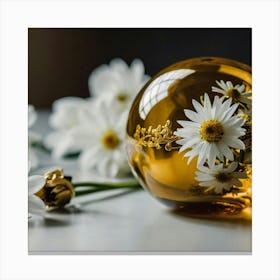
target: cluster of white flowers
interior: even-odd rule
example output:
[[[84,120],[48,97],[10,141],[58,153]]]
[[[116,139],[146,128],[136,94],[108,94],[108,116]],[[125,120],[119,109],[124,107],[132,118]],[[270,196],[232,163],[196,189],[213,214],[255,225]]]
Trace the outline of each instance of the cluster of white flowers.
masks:
[[[219,87],[212,87],[212,91],[223,95],[220,97],[216,94],[212,105],[210,100],[209,95],[205,92],[202,104],[192,99],[193,108],[197,111],[188,110],[184,110],[185,116],[190,120],[179,120],[178,122],[182,127],[178,129],[173,133],[181,138],[176,142],[181,146],[179,152],[187,150],[184,156],[188,158],[188,164],[196,157],[198,170],[196,173],[196,179],[201,187],[207,187],[206,191],[212,190],[216,193],[222,193],[229,190],[234,186],[239,187],[242,185],[239,179],[247,178],[244,171],[238,171],[238,160],[234,154],[234,151],[239,150],[244,151],[246,148],[244,142],[239,138],[246,134],[246,129],[243,127],[247,119],[241,115],[248,115],[251,111],[251,92],[245,92],[245,85],[233,85],[231,81],[215,81]]]
[[[89,78],[89,89],[91,97],[86,99],[75,97],[70,97],[59,99],[53,103],[53,111],[49,119],[49,124],[53,130],[48,136],[45,141],[45,145],[52,150],[52,155],[56,158],[61,158],[69,154],[79,153],[78,163],[83,170],[93,170],[100,175],[108,177],[114,177],[126,174],[130,171],[124,146],[125,129],[129,110],[133,100],[139,91],[149,78],[144,72],[144,67],[143,62],[137,59],[132,62],[130,68],[122,59],[114,59],[107,65],[101,65],[92,72]]]

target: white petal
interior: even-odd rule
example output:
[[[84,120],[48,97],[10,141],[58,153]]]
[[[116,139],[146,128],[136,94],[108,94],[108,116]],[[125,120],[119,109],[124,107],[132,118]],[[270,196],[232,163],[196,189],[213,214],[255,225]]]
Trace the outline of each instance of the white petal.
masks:
[[[214,165],[217,155],[217,148],[215,143],[210,143],[210,148],[208,156],[208,163],[210,167]]]
[[[95,167],[96,167],[98,174],[102,176],[108,176],[108,164],[109,160],[108,155],[107,155],[103,157],[99,159],[99,160]]]
[[[220,80],[220,82],[216,81],[216,82],[220,87],[226,91],[228,90],[228,88],[226,84],[223,80]]]
[[[245,89],[245,85],[243,84],[241,85],[237,85],[235,86],[237,90],[241,93],[243,93],[243,92]]]
[[[78,161],[81,168],[81,169],[85,170],[89,170],[96,167],[99,163],[99,161],[103,156],[102,150],[97,146],[96,146],[94,147],[93,147],[83,151],[79,157]]]
[[[185,140],[184,146],[191,147],[196,144],[200,142],[200,138],[199,137],[195,137],[195,136],[191,138],[186,141]]]
[[[232,151],[230,150],[228,146],[225,145],[223,148],[223,153],[225,157],[231,161],[234,159]]]
[[[183,152],[185,150],[191,148],[187,145],[182,145],[182,148],[181,146],[178,152],[179,153]],[[185,155],[186,157],[186,154]]]
[[[177,121],[178,123],[180,122],[181,125],[183,125],[183,128],[179,128],[178,130],[183,131],[189,131],[190,129],[196,131],[200,129],[201,124],[194,122],[190,121]]]
[[[59,111],[63,109],[70,108],[68,109],[79,108],[83,103],[84,105],[85,101],[83,98],[77,97],[66,97],[58,99],[53,102],[52,106],[55,111]]]
[[[231,105],[232,100],[233,99],[229,98],[219,106],[220,108],[219,116],[219,120],[221,121],[226,117],[227,113],[227,112],[229,109]]]
[[[229,119],[223,122],[224,126],[228,126],[231,127],[229,126],[233,127],[231,126],[239,127],[243,126],[246,120],[240,117],[234,116]]]
[[[233,156],[232,152],[231,152],[226,144],[222,142],[219,142],[217,145],[219,150],[225,157],[231,161],[234,159]]]
[[[203,143],[201,142],[199,143],[191,150],[187,152],[184,156],[184,157],[188,157],[189,155],[189,158],[187,162],[189,164],[191,162],[193,158],[199,154],[201,147],[202,149]]]
[[[119,169],[119,167],[118,163],[117,163],[113,161],[109,161],[107,167],[107,171],[106,173],[111,177],[116,177],[118,173]]]
[[[209,175],[210,174],[200,173],[199,172],[199,175],[197,171],[198,177],[197,175],[197,180],[202,181],[206,181],[213,180],[213,176]]]
[[[191,120],[197,123],[200,123],[201,121],[199,118],[199,117],[198,113],[196,113],[193,111],[186,109],[185,108],[184,112],[187,117]]]
[[[30,195],[28,198],[28,212],[32,214],[38,215],[42,215],[45,212],[46,208],[42,200],[38,197],[34,195]]]
[[[198,129],[200,128],[200,124],[195,122],[189,121],[178,120],[177,122],[183,127],[185,128],[186,126],[186,128],[190,127],[194,127],[194,128]]]
[[[230,109],[227,110],[226,113],[221,121],[226,121],[231,118],[233,114],[237,109],[239,105],[240,104],[235,104],[231,106]]]
[[[122,59],[116,58],[111,61],[109,65],[102,65],[95,69],[91,74],[88,81],[89,87],[90,92],[92,96],[110,95],[115,97],[122,92],[127,94],[133,98],[149,78],[150,77],[144,74],[144,66],[141,60],[135,59],[132,63],[130,69],[127,65]]]
[[[206,92],[204,95],[204,105],[205,113],[207,114],[207,118],[209,118],[211,115],[212,108],[211,106],[211,102],[208,94]]]
[[[110,63],[110,67],[112,68],[113,72],[124,74],[129,70],[128,66],[125,61],[119,58],[114,58]]]
[[[212,86],[212,91],[215,92],[223,94],[226,92],[222,89]]]
[[[192,103],[196,111],[198,112],[202,110],[203,110],[203,108],[201,104],[194,99],[193,98]]]
[[[28,192],[29,194],[33,194],[43,187],[45,184],[45,180],[44,176],[38,175],[28,176]]]
[[[245,149],[245,145],[240,139],[232,138],[227,140],[227,145],[233,148],[240,149],[244,150]]]
[[[198,161],[198,165],[203,165],[205,163],[206,159],[208,159],[211,148],[211,146],[208,142],[204,142],[204,143],[199,153]]]
[[[182,139],[180,139],[175,142],[179,145],[184,145],[184,144],[186,141],[184,138]]]
[[[229,89],[233,88],[233,85],[231,81],[227,81],[226,84],[228,88]]]
[[[139,59],[134,59],[131,64],[131,71],[132,75],[134,78],[134,82],[141,81],[141,80],[143,76],[145,71],[144,70],[144,66],[143,62]]]
[[[110,88],[106,82],[106,81],[110,83],[112,81],[111,76],[108,65],[102,65],[93,70],[89,77],[88,81],[88,85],[91,96],[96,96],[101,95],[104,93],[106,94],[108,87]]]
[[[200,182],[199,185],[202,186],[208,186],[206,187],[210,186],[214,186],[212,185],[216,183],[216,181],[214,180],[210,181]]]
[[[209,173],[210,175],[210,169],[202,165],[198,165],[198,169],[203,172],[205,173]],[[199,172],[200,173],[202,172],[197,171],[197,174]]]

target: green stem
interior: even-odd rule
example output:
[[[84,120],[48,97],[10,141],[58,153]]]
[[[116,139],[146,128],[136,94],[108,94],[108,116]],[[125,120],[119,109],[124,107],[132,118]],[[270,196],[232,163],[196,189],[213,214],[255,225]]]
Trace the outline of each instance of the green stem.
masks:
[[[81,182],[71,183],[73,184],[75,188],[80,187],[101,187],[118,188],[123,188],[136,187],[140,186],[138,182],[136,181],[128,181],[130,182],[113,183],[115,182],[110,183],[106,182]]]
[[[73,183],[73,185],[75,189],[75,196],[79,196],[88,194],[102,191],[118,189],[125,188],[137,188],[141,187],[139,183],[136,181],[129,181],[127,182],[116,183],[102,182],[79,182]],[[87,189],[79,190],[79,187],[87,187]]]
[[[120,186],[110,187],[108,186],[100,187],[96,189],[89,189],[76,191],[75,194],[76,197],[79,196],[93,193],[102,191],[118,189],[127,188],[136,189],[140,187],[140,185],[136,185],[132,187],[129,187],[125,186],[127,187]]]
[[[46,153],[51,154],[51,150],[46,147],[43,143],[44,142],[33,142],[31,145],[31,146],[40,150]]]

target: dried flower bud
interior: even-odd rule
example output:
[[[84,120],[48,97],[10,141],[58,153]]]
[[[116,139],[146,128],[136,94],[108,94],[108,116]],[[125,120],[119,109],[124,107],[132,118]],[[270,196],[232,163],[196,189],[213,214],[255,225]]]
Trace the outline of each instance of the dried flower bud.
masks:
[[[75,194],[74,187],[72,183],[71,182],[71,177],[65,177],[62,171],[63,170],[55,170],[45,174],[45,177],[46,181],[44,186],[37,192],[34,194],[37,196],[44,202],[47,207],[62,207],[68,203],[69,203],[72,198]]]

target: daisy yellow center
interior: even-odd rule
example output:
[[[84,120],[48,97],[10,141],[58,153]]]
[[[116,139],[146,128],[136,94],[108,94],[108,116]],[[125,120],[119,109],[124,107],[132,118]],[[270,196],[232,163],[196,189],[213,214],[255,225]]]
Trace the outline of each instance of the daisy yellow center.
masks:
[[[222,138],[224,133],[224,129],[222,125],[219,121],[215,120],[207,120],[201,124],[200,131],[201,138],[206,141],[211,142],[219,142]]]
[[[239,99],[241,95],[241,94],[236,88],[232,88],[227,91],[227,95],[233,99],[235,101],[239,100]]]
[[[123,92],[119,93],[117,96],[117,100],[120,102],[125,102],[126,101],[128,96],[127,97],[127,93]]]
[[[120,142],[118,137],[114,131],[109,131],[105,133],[102,138],[102,143],[105,148],[111,150],[116,148],[119,144],[119,142]]]
[[[215,177],[217,181],[221,183],[225,183],[229,181],[229,179],[230,181],[232,177],[231,177],[230,173],[218,173]]]

